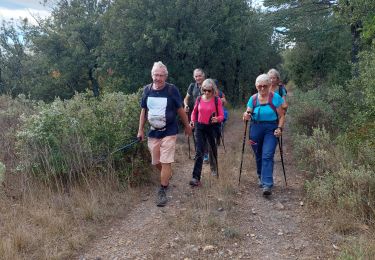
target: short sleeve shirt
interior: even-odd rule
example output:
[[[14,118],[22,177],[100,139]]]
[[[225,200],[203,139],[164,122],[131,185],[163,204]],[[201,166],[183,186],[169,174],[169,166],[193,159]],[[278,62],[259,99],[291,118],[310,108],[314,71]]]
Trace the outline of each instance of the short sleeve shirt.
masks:
[[[247,107],[251,108],[253,112],[252,115],[254,121],[276,121],[278,118],[275,112],[269,104],[259,104],[258,95],[254,95],[253,96],[252,95],[248,101],[247,106]],[[284,101],[278,93],[274,93],[274,95],[272,101],[273,105],[277,108],[281,106],[284,102]],[[257,97],[255,109],[253,106],[253,97]]]
[[[178,132],[178,128],[176,116],[177,116],[177,110],[182,107],[182,101],[181,96],[176,86],[172,84],[166,83],[165,87],[160,90],[153,90],[152,85],[148,85],[144,87],[143,93],[141,101],[141,108],[147,109],[148,120],[151,126],[147,137],[156,138],[163,138],[167,136],[176,135]]]
[[[187,92],[188,96],[193,98],[189,100],[189,107],[193,107],[195,103],[197,98],[200,96],[201,96],[201,90],[197,83],[191,83],[188,88]]]

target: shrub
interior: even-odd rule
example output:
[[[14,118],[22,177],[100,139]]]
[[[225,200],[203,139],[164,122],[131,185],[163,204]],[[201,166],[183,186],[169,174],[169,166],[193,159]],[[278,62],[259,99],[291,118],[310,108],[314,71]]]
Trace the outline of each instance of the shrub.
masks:
[[[314,128],[312,136],[303,135],[299,135],[295,136],[294,141],[294,153],[300,167],[309,171],[315,174],[321,174],[328,171],[329,172],[334,171],[337,167],[336,153],[333,146],[333,142],[328,132],[323,128]]]
[[[119,93],[111,93],[105,94],[99,99],[94,99],[88,94],[77,94],[70,100],[63,101],[59,99],[50,104],[40,104],[37,108],[37,113],[27,118],[23,116],[21,129],[18,133],[17,147],[22,161],[21,166],[43,180],[48,181],[53,179],[65,182],[70,181],[78,175],[87,173],[97,166],[95,158],[103,158],[112,151],[135,138],[138,126],[140,92],[136,94],[126,95]],[[113,155],[114,162],[124,161],[120,153]]]
[[[313,128],[321,127],[325,127],[325,129],[330,130],[332,129],[333,112],[329,104],[322,99],[320,91],[316,89],[304,93],[298,90],[294,91],[291,101],[293,104],[288,111],[293,119],[291,122],[292,131],[298,133],[299,133],[311,136],[313,132]]]

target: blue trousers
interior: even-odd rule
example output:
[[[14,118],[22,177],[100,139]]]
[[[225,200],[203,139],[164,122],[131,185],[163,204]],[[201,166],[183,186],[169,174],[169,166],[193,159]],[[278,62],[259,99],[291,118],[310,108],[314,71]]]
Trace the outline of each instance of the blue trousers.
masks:
[[[258,177],[264,187],[272,188],[273,184],[273,175],[274,159],[274,155],[277,144],[277,138],[274,134],[274,131],[277,127],[277,123],[274,122],[270,123],[265,123],[251,123],[250,126],[249,135],[251,146],[254,152],[256,160],[257,172]]]

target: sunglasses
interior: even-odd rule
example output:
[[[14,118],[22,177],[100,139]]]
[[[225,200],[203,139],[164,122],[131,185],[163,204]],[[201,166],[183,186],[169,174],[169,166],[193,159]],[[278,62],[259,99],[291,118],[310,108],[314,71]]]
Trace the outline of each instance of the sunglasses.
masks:
[[[211,93],[212,91],[212,89],[202,89],[203,92],[206,92]]]
[[[267,85],[258,85],[257,88],[262,89],[263,88],[267,88],[269,86]]]

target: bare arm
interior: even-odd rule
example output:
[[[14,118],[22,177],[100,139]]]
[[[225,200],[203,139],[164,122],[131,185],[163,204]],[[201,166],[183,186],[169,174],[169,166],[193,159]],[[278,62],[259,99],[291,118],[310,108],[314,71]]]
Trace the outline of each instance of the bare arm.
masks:
[[[184,105],[184,108],[186,113],[189,112],[189,107],[188,107],[190,95],[188,94],[187,94],[184,99],[183,101]]]
[[[140,138],[142,142],[143,141],[145,137],[144,134],[144,128],[146,120],[146,110],[143,108],[142,107],[140,114],[139,122],[139,126],[137,136],[137,138]]]
[[[278,124],[278,128],[275,130],[274,135],[278,137],[282,135],[282,133],[285,123],[285,112],[283,107],[281,106],[277,108],[278,117],[279,121]]]

